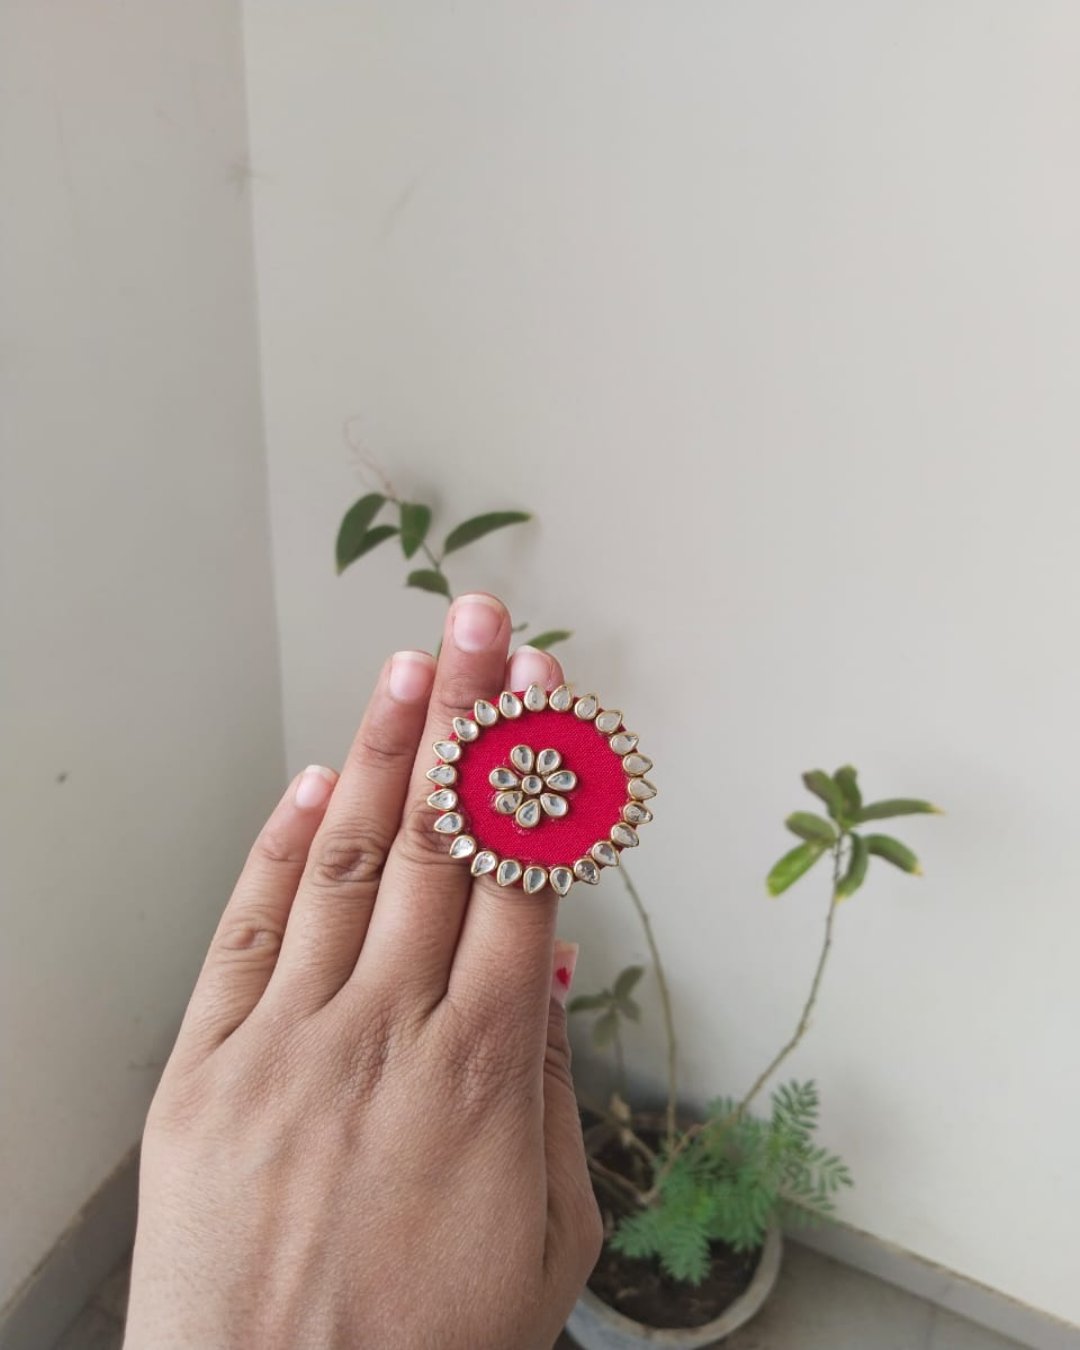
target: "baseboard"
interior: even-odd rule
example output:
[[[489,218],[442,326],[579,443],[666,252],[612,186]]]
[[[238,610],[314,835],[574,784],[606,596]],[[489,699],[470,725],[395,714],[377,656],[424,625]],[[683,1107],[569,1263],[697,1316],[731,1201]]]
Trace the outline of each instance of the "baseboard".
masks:
[[[1032,1350],[1080,1350],[1080,1327],[1073,1326],[854,1227],[841,1223],[831,1223],[816,1229],[795,1231],[788,1238],[818,1252],[896,1286],[924,1300],[1018,1342]]]
[[[112,1270],[122,1261],[133,1243],[137,1205],[138,1147],[130,1152],[78,1214],[61,1238],[0,1312],[0,1350],[48,1350],[72,1322]]]

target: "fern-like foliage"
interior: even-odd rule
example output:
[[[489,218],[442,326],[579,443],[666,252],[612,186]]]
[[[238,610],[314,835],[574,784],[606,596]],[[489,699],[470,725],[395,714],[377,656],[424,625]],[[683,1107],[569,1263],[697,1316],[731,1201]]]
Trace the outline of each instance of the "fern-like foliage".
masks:
[[[628,1256],[657,1259],[664,1272],[676,1280],[699,1284],[709,1271],[711,1242],[722,1242],[740,1252],[759,1248],[772,1221],[782,1219],[814,1223],[833,1212],[835,1192],[853,1181],[843,1161],[813,1143],[820,1106],[814,1082],[786,1084],[773,1091],[770,1116],[765,1120],[739,1111],[735,1103],[725,1098],[712,1103],[703,1129],[667,1168],[663,1157],[658,1161],[659,1193],[654,1206],[622,1219],[612,1239],[614,1248]]]

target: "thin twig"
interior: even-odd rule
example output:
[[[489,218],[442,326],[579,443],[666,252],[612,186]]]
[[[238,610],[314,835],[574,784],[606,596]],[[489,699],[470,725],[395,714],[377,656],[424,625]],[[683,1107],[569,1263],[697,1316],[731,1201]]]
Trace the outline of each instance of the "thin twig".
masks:
[[[606,1166],[593,1157],[589,1157],[587,1161],[590,1173],[608,1184],[621,1190],[632,1198],[636,1206],[643,1206],[645,1202],[643,1194],[627,1179]]]
[[[618,869],[640,920],[653,963],[660,996],[667,1043],[667,1076],[666,1141],[669,1152],[675,1145],[677,1130],[676,1120],[677,1104],[677,1043],[669,989],[663,965],[653,932],[649,916],[641,897],[624,865]]]
[[[620,1142],[636,1151],[652,1166],[657,1160],[657,1154],[633,1129],[631,1125],[608,1109],[601,1106],[578,1092],[577,1097],[580,1106],[599,1117],[620,1135]]]
[[[357,456],[364,469],[376,479],[383,495],[400,509],[403,503],[393,483],[381,465],[351,437],[351,422],[346,422],[344,430],[344,437],[347,445]],[[439,574],[447,583],[447,590],[453,592],[442,566],[442,560],[433,553],[425,540],[421,544],[421,549],[430,564],[432,570]],[[448,605],[453,605],[453,593],[446,595]]]

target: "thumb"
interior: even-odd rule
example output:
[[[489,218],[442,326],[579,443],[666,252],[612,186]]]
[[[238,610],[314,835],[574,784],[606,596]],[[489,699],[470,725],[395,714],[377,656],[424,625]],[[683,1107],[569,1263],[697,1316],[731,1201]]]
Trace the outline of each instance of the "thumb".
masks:
[[[579,1269],[582,1283],[598,1258],[602,1237],[602,1225],[589,1177],[580,1119],[571,1073],[571,1054],[567,1032],[566,1007],[579,950],[577,945],[556,940],[544,1070],[544,1126],[551,1250],[563,1253],[563,1259]]]

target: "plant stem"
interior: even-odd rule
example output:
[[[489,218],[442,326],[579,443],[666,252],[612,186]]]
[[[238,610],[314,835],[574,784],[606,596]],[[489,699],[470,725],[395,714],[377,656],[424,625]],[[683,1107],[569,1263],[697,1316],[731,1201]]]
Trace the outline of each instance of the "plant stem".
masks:
[[[809,1027],[811,1017],[816,1004],[832,943],[835,916],[839,902],[837,891],[841,870],[845,836],[841,835],[833,849],[833,887],[826,920],[824,939],[808,996],[793,1034],[758,1077],[735,1109],[721,1120],[695,1123],[682,1134],[674,1148],[670,1148],[651,1189],[644,1196],[645,1204],[651,1204],[657,1199],[663,1182],[670,1173],[676,1161],[695,1139],[707,1129],[716,1129],[721,1136],[741,1121],[753,1101],[770,1078],[801,1042]]]
[[[617,1090],[621,1097],[625,1097],[626,1090],[625,1058],[621,1035],[617,1022],[612,1044],[615,1062]]]
[[[812,1014],[816,1004],[832,943],[834,922],[839,900],[837,893],[840,872],[843,837],[840,837],[833,850],[834,862],[832,894],[827,914],[823,943],[809,993],[794,1033],[755,1081],[734,1112],[735,1121],[740,1120],[765,1084],[800,1043],[808,1030]]]
[[[640,1206],[644,1205],[644,1196],[630,1181],[607,1167],[595,1158],[590,1156],[587,1160],[590,1173],[613,1188],[621,1190],[632,1198],[636,1205]]]
[[[619,1134],[620,1140],[624,1145],[637,1151],[645,1161],[651,1165],[657,1161],[657,1156],[647,1143],[637,1135],[630,1124],[609,1110],[599,1105],[579,1091],[576,1095],[580,1106],[597,1116]]]
[[[667,1045],[667,1079],[666,1142],[669,1153],[675,1146],[677,1127],[676,1122],[677,1100],[677,1042],[669,988],[660,954],[656,943],[648,913],[627,869],[623,866],[618,869],[640,920],[654,968],[660,995]]]
[[[368,468],[378,479],[384,496],[400,509],[402,502],[392,482],[383,470],[374,461],[364,460]],[[442,567],[442,560],[434,555],[425,540],[420,546],[432,569],[447,581],[447,589],[450,590],[449,581]],[[449,607],[453,604],[454,597],[451,593],[445,597]]]

